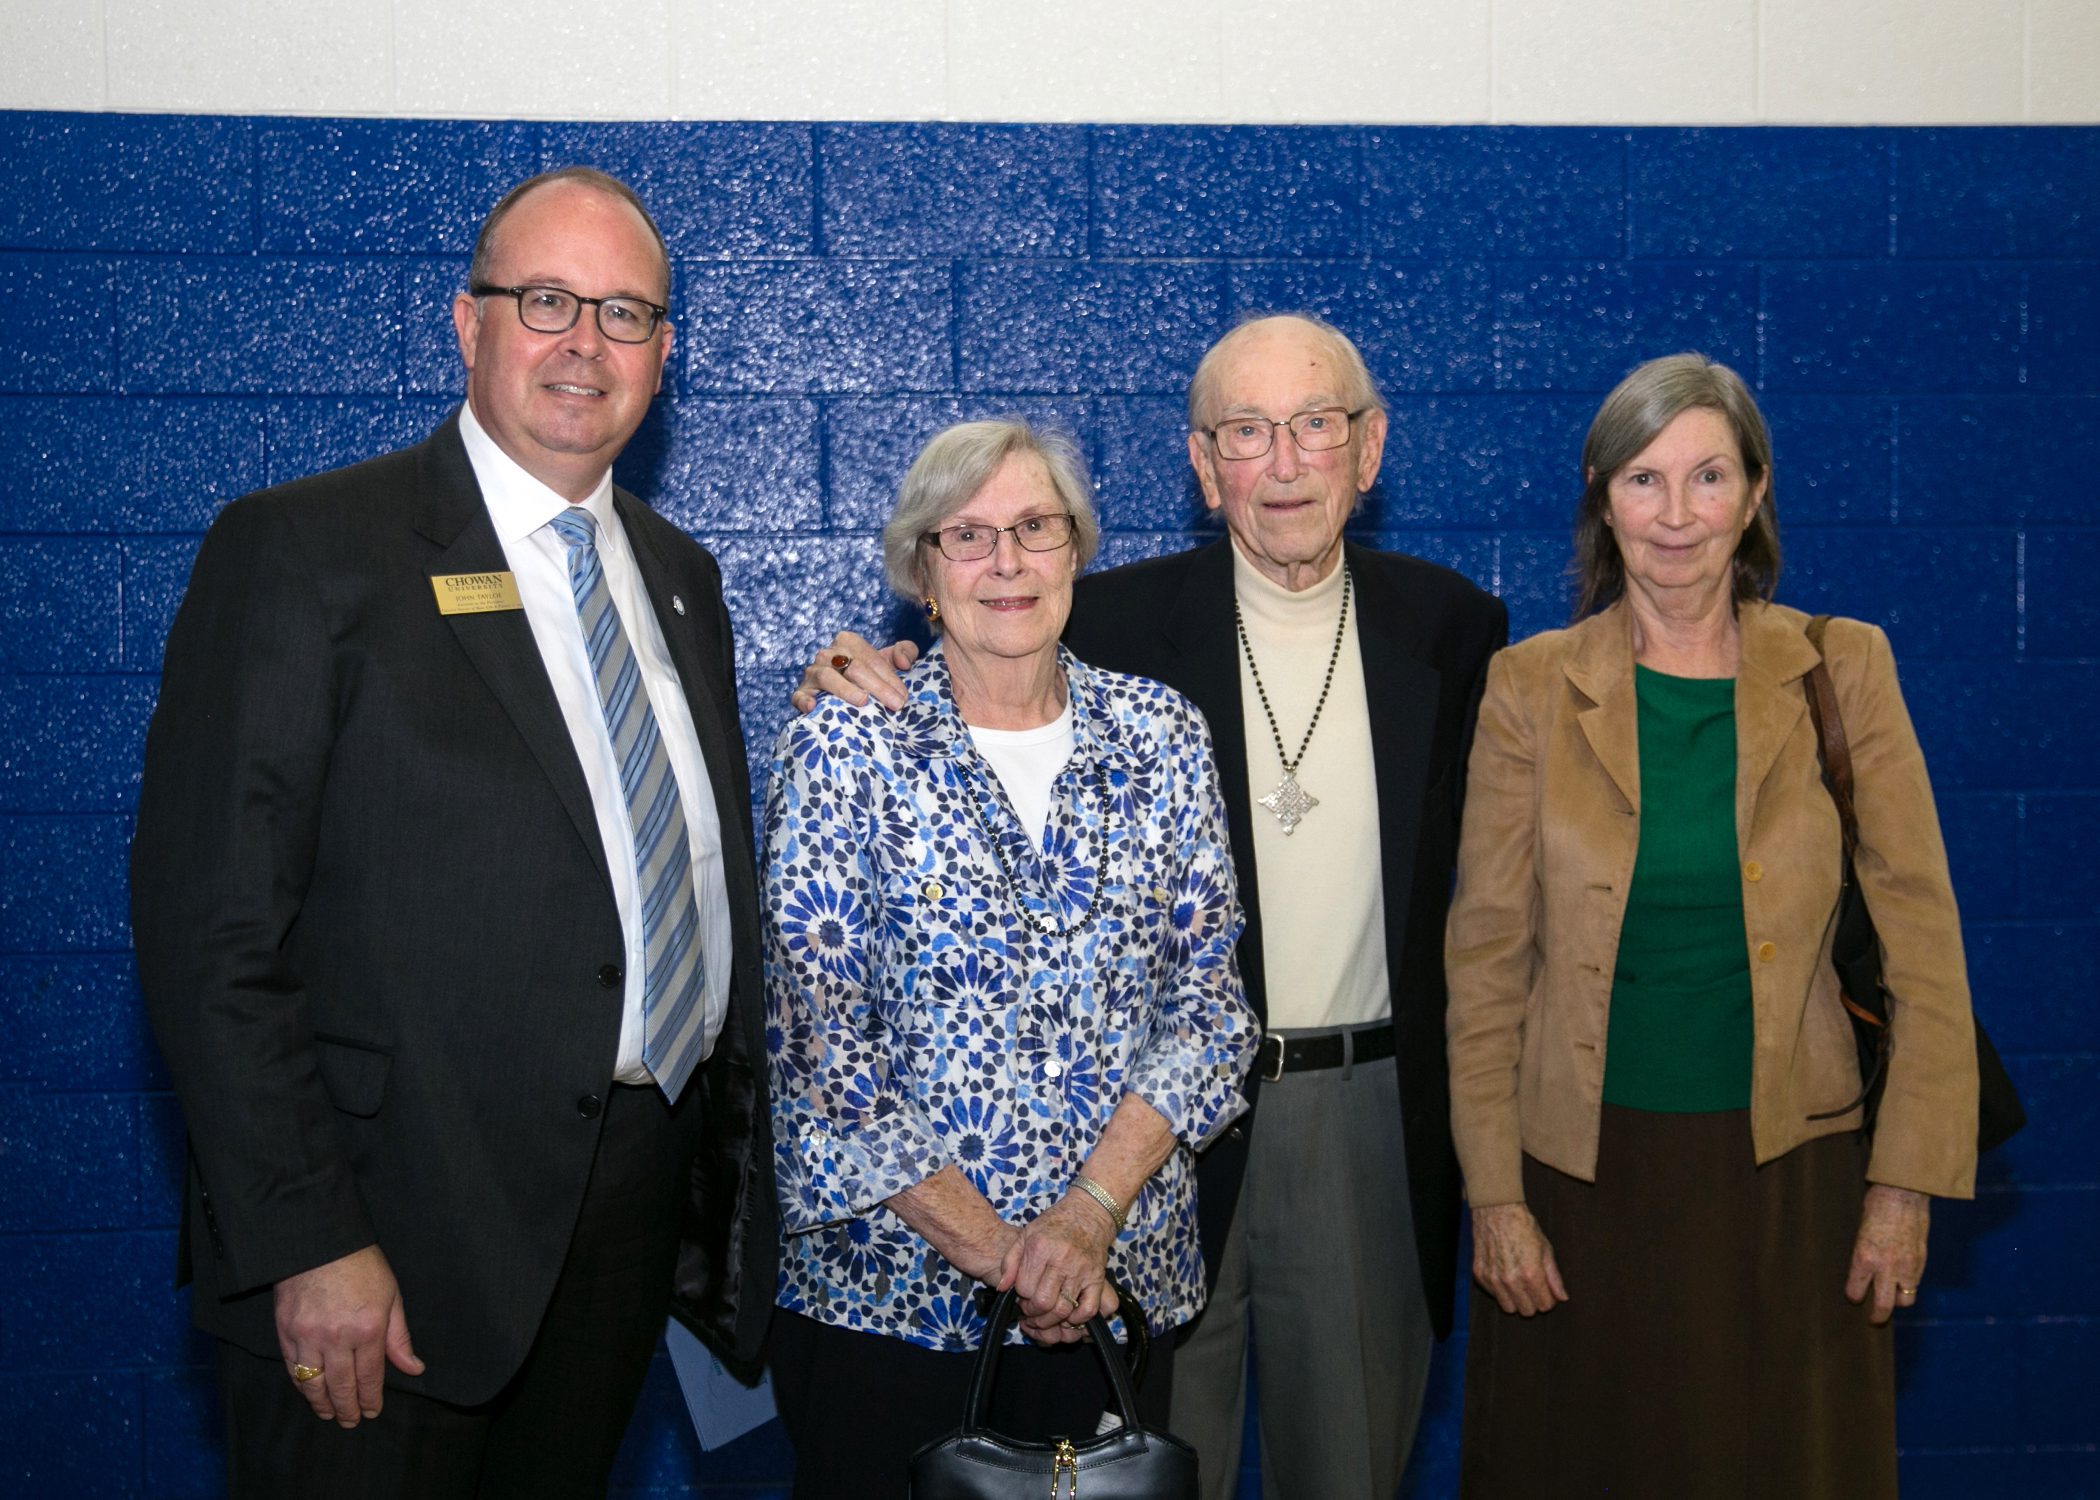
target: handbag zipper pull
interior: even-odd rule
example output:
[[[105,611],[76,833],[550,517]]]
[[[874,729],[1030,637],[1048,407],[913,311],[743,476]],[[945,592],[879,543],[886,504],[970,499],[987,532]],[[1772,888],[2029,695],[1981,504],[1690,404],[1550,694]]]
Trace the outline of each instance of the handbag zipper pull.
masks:
[[[1059,1500],[1060,1490],[1060,1476],[1067,1476],[1069,1480],[1068,1500],[1077,1500],[1079,1492],[1077,1478],[1077,1454],[1069,1438],[1059,1438],[1054,1456],[1051,1493],[1051,1500]]]

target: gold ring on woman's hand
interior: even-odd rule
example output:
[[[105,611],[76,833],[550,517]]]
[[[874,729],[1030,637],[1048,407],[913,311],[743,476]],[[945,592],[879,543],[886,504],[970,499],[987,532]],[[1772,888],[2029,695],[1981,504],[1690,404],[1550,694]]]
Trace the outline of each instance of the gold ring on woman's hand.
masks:
[[[324,1373],[322,1367],[299,1363],[293,1363],[290,1372],[295,1382],[304,1383],[309,1382],[319,1377]]]

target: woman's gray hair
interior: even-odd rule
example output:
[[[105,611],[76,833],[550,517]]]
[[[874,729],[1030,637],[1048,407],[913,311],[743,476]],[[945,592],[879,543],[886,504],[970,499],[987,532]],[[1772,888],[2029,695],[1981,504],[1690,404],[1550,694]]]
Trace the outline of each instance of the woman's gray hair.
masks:
[[[1682,353],[1648,361],[1631,372],[1604,400],[1591,424],[1581,453],[1586,482],[1578,508],[1571,570],[1578,587],[1573,619],[1580,620],[1618,601],[1625,589],[1624,565],[1608,522],[1610,481],[1622,467],[1643,451],[1670,422],[1689,409],[1718,411],[1731,426],[1750,486],[1766,479],[1764,494],[1741,538],[1733,560],[1735,602],[1772,599],[1779,575],[1781,558],[1771,475],[1772,457],[1768,428],[1747,386],[1733,370],[1698,353]]]
[[[1075,573],[1086,568],[1097,550],[1100,532],[1085,464],[1075,441],[1061,432],[1036,428],[1019,416],[959,423],[942,430],[925,445],[907,473],[882,536],[884,571],[890,586],[907,599],[918,600],[925,590],[920,554],[924,536],[961,507],[986,484],[1008,456],[1031,453],[1042,461],[1061,504],[1074,520],[1071,545],[1076,555]]]

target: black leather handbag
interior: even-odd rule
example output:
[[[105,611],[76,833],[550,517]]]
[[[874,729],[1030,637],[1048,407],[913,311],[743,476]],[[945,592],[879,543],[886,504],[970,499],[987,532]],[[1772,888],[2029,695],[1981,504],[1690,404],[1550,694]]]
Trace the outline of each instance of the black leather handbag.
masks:
[[[1135,1385],[1103,1318],[1090,1319],[1088,1330],[1125,1424],[1105,1435],[1023,1442],[988,1430],[983,1423],[1002,1345],[1018,1309],[1015,1292],[1008,1290],[996,1299],[968,1388],[962,1427],[918,1450],[910,1463],[908,1500],[1086,1500],[1197,1500],[1197,1455],[1189,1444],[1164,1432],[1145,1429],[1136,1422]],[[1132,1339],[1132,1365],[1143,1364],[1144,1313],[1123,1288],[1114,1283]]]
[[[1880,941],[1853,868],[1859,833],[1853,799],[1854,780],[1848,742],[1828,667],[1821,659],[1806,677],[1805,691],[1827,784],[1841,819],[1843,857],[1842,882],[1832,948],[1832,962],[1841,982],[1840,998],[1852,1024],[1863,1087],[1859,1096],[1839,1109],[1808,1115],[1811,1120],[1835,1118],[1862,1109],[1862,1130],[1871,1135],[1886,1077],[1885,1072],[1892,1045],[1890,996],[1884,981]],[[2016,1089],[1979,1018],[1974,1022],[1979,1082],[1979,1151],[1989,1151],[2023,1128],[2027,1119]],[[1821,657],[1824,631],[1830,616],[1813,618],[1805,633]]]

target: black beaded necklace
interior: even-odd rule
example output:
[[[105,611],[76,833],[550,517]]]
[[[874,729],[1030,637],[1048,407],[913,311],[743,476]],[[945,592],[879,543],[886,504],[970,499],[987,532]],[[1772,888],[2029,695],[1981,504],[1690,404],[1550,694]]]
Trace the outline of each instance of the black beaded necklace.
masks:
[[[1235,621],[1241,646],[1269,726],[1283,773],[1275,789],[1257,800],[1277,818],[1286,837],[1320,801],[1302,787],[1296,777],[1297,767],[1302,763],[1328,697],[1346,633],[1353,583],[1352,573],[1344,563],[1341,602],[1337,630],[1319,697],[1295,759],[1287,755],[1282,737],[1257,666],[1237,598],[1235,602]]]
[[[1093,923],[1105,886],[1109,850],[1108,828],[1109,799],[1102,764],[1097,760],[1093,769],[1098,815],[1097,843],[1099,847],[1093,891],[1085,910],[1075,922],[1061,927],[1048,926],[1020,899],[1017,882],[1001,841],[990,828],[975,797],[967,799],[973,817],[993,852],[1002,874],[1012,904],[1023,920],[1039,934],[1061,941],[1078,933]]]

